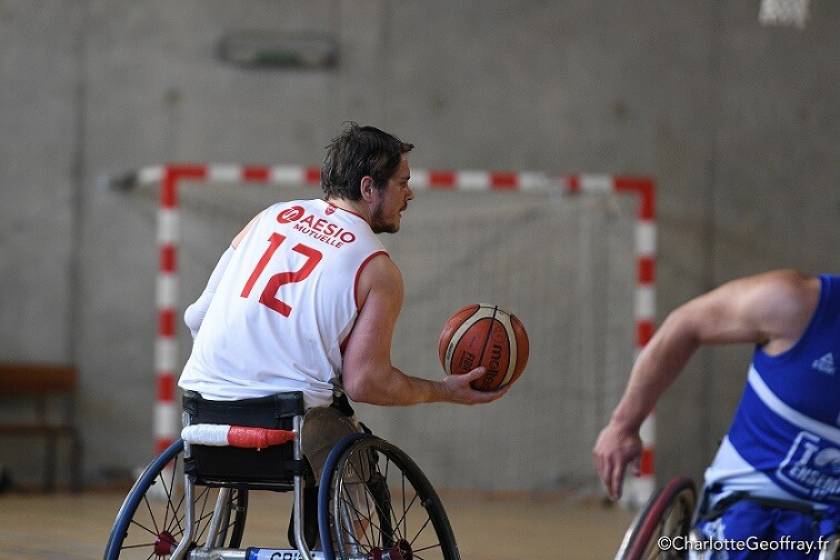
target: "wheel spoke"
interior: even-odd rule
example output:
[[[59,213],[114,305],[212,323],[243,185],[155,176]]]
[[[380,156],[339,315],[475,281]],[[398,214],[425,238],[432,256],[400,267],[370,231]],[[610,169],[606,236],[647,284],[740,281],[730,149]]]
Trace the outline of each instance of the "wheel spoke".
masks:
[[[387,511],[382,511],[386,504],[380,502],[380,500],[374,499],[375,507],[378,513],[378,516],[382,525],[387,521],[389,526],[388,537],[394,542],[404,538],[399,529],[399,523],[393,523],[397,521],[396,514],[391,506],[390,495],[387,498]],[[384,527],[381,532],[385,534]],[[387,493],[387,485],[385,489]]]
[[[181,525],[180,521],[182,521],[185,519],[185,515],[186,514],[182,515],[178,521],[178,526],[177,530],[174,530],[174,527],[172,532],[173,536],[180,536],[184,534],[184,529]]]
[[[210,492],[210,487],[205,487],[202,492],[202,494],[194,501],[202,500],[202,504],[200,513],[193,522],[193,526],[195,527],[198,533],[198,527],[203,519],[205,519],[205,513],[207,505]],[[195,542],[199,542],[203,533],[203,529],[200,534],[195,538],[193,539]]]
[[[437,542],[437,544],[424,547],[416,549],[412,549],[412,553],[416,556],[418,552],[420,552],[437,548],[441,548],[441,544]]]
[[[355,513],[356,521],[360,527],[365,523],[361,516],[365,515],[352,503],[352,497],[350,500],[342,499],[342,502],[345,506],[349,506],[352,512]],[[363,535],[369,548],[373,548],[374,546],[368,533],[367,526],[363,531]],[[362,544],[356,536],[356,532],[351,526],[347,530],[351,531],[357,544]],[[339,525],[341,526],[344,522],[340,520]],[[372,521],[367,525],[373,526]]]
[[[182,450],[180,440],[156,458],[144,471],[122,505],[131,504],[131,508],[122,509],[113,526],[109,539],[106,557],[161,559],[170,557],[170,546],[174,546],[184,534],[183,520],[185,515],[179,515],[179,510],[183,510],[184,494],[176,483]]]
[[[146,543],[129,545],[121,546],[121,550],[135,549],[140,548],[152,546],[154,546],[155,542],[150,542]]]
[[[360,527],[364,525],[363,521],[361,517],[364,514],[354,505],[352,492],[346,488],[345,481],[341,479],[339,489],[339,502],[344,504],[345,512],[348,505],[349,505],[352,512],[355,513],[356,522]],[[353,527],[346,528],[350,531],[356,544],[361,546],[362,545]],[[369,549],[374,548],[369,536],[367,533],[367,528],[365,528],[363,532],[363,537],[367,542]],[[353,523],[352,519],[347,521],[340,519],[337,521],[339,528],[347,522]],[[346,498],[341,497],[346,495]]]
[[[375,541],[377,546],[381,547],[382,543],[381,541],[382,529],[373,522],[373,516],[370,507],[371,497],[375,501],[365,481],[364,472],[359,473],[353,460],[350,460],[349,465],[355,476],[358,481],[357,487],[364,488],[364,505],[367,511],[366,521],[368,526],[364,528],[364,532],[369,543],[373,546],[375,545],[371,544]],[[364,465],[367,453],[360,451],[358,455],[359,464]],[[374,532],[374,528],[378,532],[379,538]],[[367,537],[368,530],[371,536]],[[360,510],[359,514],[364,515]]]
[[[402,501],[402,506],[403,518],[402,516],[403,524],[403,535],[407,534],[407,525],[405,500],[406,496],[405,485],[406,480],[405,478],[405,474],[401,471]],[[400,521],[397,521],[397,526],[400,526]]]
[[[168,528],[166,529],[174,533],[176,524],[179,532],[183,534],[183,527],[180,522],[185,518],[185,513],[179,516],[178,512],[179,512],[184,502],[185,494],[182,494],[180,498],[177,506],[173,510],[173,515]]]
[[[409,544],[411,547],[416,540],[420,535],[429,523],[431,521],[431,517],[427,517],[426,521],[424,523],[418,532]]]
[[[169,510],[169,506],[173,506],[172,502],[172,492],[174,491],[175,485],[174,481],[178,463],[178,458],[177,455],[172,462],[171,475],[169,487],[167,488],[162,476],[160,478],[166,492],[168,505],[164,517],[163,526],[167,527],[168,516]],[[173,516],[175,512],[175,508],[173,507]],[[167,467],[165,467],[163,472],[165,473]]]
[[[365,485],[372,500],[382,527],[379,528],[380,535],[389,538],[388,544],[380,540],[379,545],[386,548],[401,537],[399,530],[399,523],[394,524],[392,521],[397,521],[396,514],[393,510],[387,476],[390,464],[390,459],[386,456],[385,474],[383,474],[380,469],[378,463],[374,464],[376,476],[372,475],[370,483]],[[371,486],[375,484],[377,491],[382,493],[382,495],[374,495]],[[386,522],[389,527],[387,532],[385,529]],[[383,508],[387,507],[387,511]]]
[[[390,528],[390,537],[392,541],[397,541],[404,538],[404,533],[401,531],[400,524],[393,506],[393,502],[388,481],[388,474],[391,462],[391,458],[385,454],[385,473],[380,473],[381,477],[380,482],[382,486],[381,490],[385,495],[382,500],[375,500],[376,507],[384,525],[386,518]],[[403,506],[405,501],[404,480],[403,474],[403,494],[402,498]],[[387,511],[382,510],[387,504]],[[377,472],[379,472],[379,466],[377,462]],[[394,467],[399,471],[399,467]]]
[[[434,490],[418,468],[403,452],[377,438],[364,438],[350,444],[336,463],[331,490],[332,516],[336,518],[337,535],[333,542],[338,560],[343,560],[382,553],[404,546],[410,548],[414,560],[457,558],[457,550],[446,515]],[[364,523],[365,534],[353,541],[354,529],[358,531]],[[365,551],[366,545],[377,544],[375,548]],[[419,500],[422,511],[414,507]]]
[[[147,497],[144,494],[143,498],[149,513],[151,521],[154,527],[154,534],[160,534],[160,531],[157,525],[156,521],[155,516],[152,510],[151,505]]]
[[[367,511],[367,519],[371,533],[371,537],[376,541],[377,545],[381,547],[382,544],[381,539],[382,530],[373,524],[373,516],[370,508],[370,504],[372,495],[367,487],[363,474],[356,472],[358,479],[364,487],[364,504]],[[378,533],[374,535],[374,528],[378,529]],[[357,468],[351,463],[354,472]],[[369,528],[365,528],[366,532]],[[364,458],[360,459],[364,461]]]
[[[144,525],[132,519],[129,523],[137,526],[143,530],[156,537],[157,537],[159,533],[150,529]]]
[[[414,497],[412,499],[409,504],[407,509],[404,509],[402,516],[398,523],[404,523],[406,531],[407,534],[407,515],[408,513],[419,496],[415,493]]]
[[[199,529],[198,535],[195,539],[196,542],[201,542],[205,532],[209,529],[210,524],[214,511],[211,510],[200,517],[196,521],[196,527],[201,526],[202,522],[207,521],[204,526]],[[208,539],[211,537],[208,535]]]
[[[372,518],[369,516],[364,519],[369,525],[371,527],[375,529],[381,533],[384,532],[380,526],[373,522]],[[358,521],[364,521],[360,518],[358,518],[358,515],[362,515],[365,513],[360,511],[351,503],[345,500],[343,500],[345,504],[350,506],[357,515]]]

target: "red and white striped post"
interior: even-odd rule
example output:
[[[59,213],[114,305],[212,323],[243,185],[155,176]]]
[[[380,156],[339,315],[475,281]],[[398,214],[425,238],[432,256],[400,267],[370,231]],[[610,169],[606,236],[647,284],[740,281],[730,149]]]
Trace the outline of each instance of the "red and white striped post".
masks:
[[[574,192],[610,192],[636,195],[639,200],[636,225],[635,246],[637,266],[636,289],[634,312],[636,327],[636,358],[652,337],[655,327],[656,304],[655,297],[655,267],[656,245],[655,202],[655,186],[652,180],[635,178],[582,175],[568,179],[568,188]],[[653,493],[655,486],[654,456],[655,442],[655,414],[651,413],[642,424],[640,432],[643,447],[639,468],[639,477],[628,478],[625,484],[622,502],[631,507],[641,507]]]
[[[230,184],[261,183],[289,187],[320,185],[320,169],[313,166],[274,166],[223,164],[169,164],[145,168],[136,173],[136,184],[160,184],[160,192],[157,235],[159,254],[159,269],[156,293],[158,332],[155,355],[156,397],[154,428],[156,451],[161,452],[178,436],[179,424],[175,399],[176,373],[179,369],[176,330],[177,321],[178,285],[177,249],[179,240],[178,189],[182,181]],[[411,186],[415,189],[482,191],[562,192],[569,194],[604,194],[635,195],[639,200],[635,239],[635,248],[637,264],[635,305],[634,309],[636,328],[636,356],[650,339],[655,327],[655,255],[656,251],[655,188],[653,181],[648,179],[599,175],[577,175],[565,177],[553,177],[541,172],[455,171],[413,169]],[[641,434],[644,447],[639,478],[628,480],[625,495],[634,503],[643,503],[652,492],[654,485],[654,418],[652,414],[642,426]]]

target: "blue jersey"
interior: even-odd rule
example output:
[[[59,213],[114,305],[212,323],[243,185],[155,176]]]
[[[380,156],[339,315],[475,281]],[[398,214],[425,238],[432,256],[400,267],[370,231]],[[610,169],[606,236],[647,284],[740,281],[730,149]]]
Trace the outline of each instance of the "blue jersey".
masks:
[[[834,506],[840,505],[840,276],[822,275],[819,303],[802,337],[789,350],[771,357],[759,347],[755,350],[745,390],[731,426],[706,474],[706,486],[714,492],[716,498],[739,490],[754,495]]]

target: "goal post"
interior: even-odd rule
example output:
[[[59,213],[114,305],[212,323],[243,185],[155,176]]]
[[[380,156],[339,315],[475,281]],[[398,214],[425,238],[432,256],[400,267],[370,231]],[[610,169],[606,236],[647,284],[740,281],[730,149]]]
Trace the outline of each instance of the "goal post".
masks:
[[[595,484],[583,473],[595,435],[616,402],[632,362],[654,333],[656,240],[654,181],[646,178],[586,174],[558,176],[540,172],[456,171],[412,169],[411,187],[417,192],[431,191],[441,198],[418,196],[403,221],[403,230],[397,236],[382,236],[406,278],[406,303],[395,338],[395,363],[421,375],[435,374],[436,338],[445,319],[456,309],[479,297],[500,304],[521,317],[532,340],[532,358],[521,381],[536,384],[552,375],[579,376],[556,386],[555,406],[596,410],[584,429],[573,415],[556,419],[556,433],[520,434],[537,450],[540,438],[559,438],[556,446],[575,454],[576,471],[566,473],[555,465],[556,476],[532,468],[536,482],[516,490],[555,490],[559,484]],[[132,171],[111,181],[115,188],[158,187],[157,226],[158,268],[156,294],[155,392],[154,435],[157,452],[177,438],[180,427],[175,385],[184,362],[177,338],[180,328],[179,261],[181,239],[183,194],[204,185],[227,187],[253,185],[281,187],[269,195],[283,201],[285,192],[311,198],[319,196],[320,169],[312,166],[172,163]],[[653,490],[654,416],[643,424],[642,477],[628,480],[627,494],[631,504],[642,503]],[[517,387],[509,395],[477,416],[459,416],[460,412],[437,413],[439,422],[472,427],[473,437],[489,414],[504,416],[515,414]],[[401,421],[416,420],[416,412],[391,409],[384,413]],[[509,489],[513,478],[481,482],[488,490]],[[469,478],[447,477],[457,486],[470,484]],[[379,433],[398,433],[398,428],[387,424]],[[381,414],[363,407],[364,418]],[[463,434],[455,447],[469,441],[470,434]],[[612,372],[595,372],[608,362]],[[446,432],[432,420],[430,429]],[[394,442],[411,450],[412,442]],[[242,226],[250,216],[236,216]],[[531,401],[542,398],[534,388]],[[579,354],[572,363],[566,354]],[[527,431],[529,426],[519,425],[516,430]],[[431,201],[426,209],[420,201]]]

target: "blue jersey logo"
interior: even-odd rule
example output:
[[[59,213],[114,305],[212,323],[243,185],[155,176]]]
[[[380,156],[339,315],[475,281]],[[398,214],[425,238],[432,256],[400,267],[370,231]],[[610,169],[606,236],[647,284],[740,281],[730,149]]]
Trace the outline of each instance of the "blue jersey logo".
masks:
[[[779,467],[776,473],[780,481],[791,487],[799,495],[809,499],[824,501],[840,501],[840,449],[834,442],[827,440],[808,432],[803,431],[798,434],[785,459]]]

